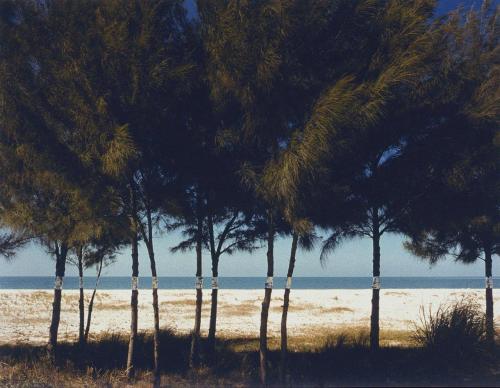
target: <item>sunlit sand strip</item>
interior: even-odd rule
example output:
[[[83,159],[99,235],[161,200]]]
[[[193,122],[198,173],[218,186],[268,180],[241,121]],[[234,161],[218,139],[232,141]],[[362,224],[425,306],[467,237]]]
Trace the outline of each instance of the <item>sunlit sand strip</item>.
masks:
[[[292,290],[288,318],[289,336],[306,340],[323,337],[329,334],[356,329],[368,329],[371,306],[371,290]],[[46,343],[51,311],[52,290],[0,290],[0,343]],[[484,306],[484,289],[387,289],[381,291],[380,316],[383,341],[384,331],[405,332],[411,331],[419,320],[421,308],[435,310],[441,303],[448,303],[465,297],[472,298]],[[219,336],[227,338],[248,337],[257,337],[259,332],[260,310],[264,290],[228,290],[220,289],[219,294],[218,323],[217,332]],[[130,326],[130,290],[99,290],[96,296],[91,329],[91,336],[106,333],[116,333],[127,334]],[[195,290],[159,290],[161,326],[182,334],[189,333],[193,326],[195,306]],[[75,340],[78,333],[78,290],[64,290],[59,336],[61,340]],[[139,293],[139,331],[149,331],[154,327],[151,290],[141,289]],[[281,306],[283,299],[283,290],[274,289],[272,298],[269,320],[269,337],[278,337],[280,332]],[[202,314],[202,334],[207,335],[210,310],[210,290],[205,290]],[[496,306],[500,305],[500,290],[493,290]],[[495,315],[496,324],[500,324],[500,313]],[[86,293],[86,304],[91,293],[89,289]]]

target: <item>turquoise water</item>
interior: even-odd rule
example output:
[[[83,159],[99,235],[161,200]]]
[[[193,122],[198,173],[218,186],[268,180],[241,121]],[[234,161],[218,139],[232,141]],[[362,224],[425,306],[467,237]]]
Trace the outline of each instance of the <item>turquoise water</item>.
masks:
[[[442,288],[456,289],[471,288],[479,289],[484,288],[484,277],[381,277],[381,288],[401,289]],[[372,277],[298,277],[293,279],[292,289],[364,289],[371,288]],[[0,289],[52,289],[54,282],[54,277],[33,277],[0,277]],[[232,289],[259,289],[264,287],[265,277],[219,277],[219,288]],[[194,289],[195,277],[159,277],[159,289]],[[103,289],[130,289],[131,282],[130,277],[102,277],[98,288]],[[64,282],[64,289],[77,289],[79,282],[77,277],[65,277]],[[147,277],[141,277],[139,281],[139,288],[151,288],[151,279]],[[274,288],[284,288],[286,278],[280,277],[274,277]],[[95,283],[95,277],[84,277],[84,288],[93,288]],[[210,277],[204,279],[204,288],[210,288]],[[493,282],[497,284],[499,278],[495,278]]]

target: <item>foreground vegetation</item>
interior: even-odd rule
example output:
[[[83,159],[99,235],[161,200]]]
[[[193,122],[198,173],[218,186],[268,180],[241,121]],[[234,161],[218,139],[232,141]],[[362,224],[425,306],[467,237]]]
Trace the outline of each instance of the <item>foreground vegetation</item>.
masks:
[[[496,385],[500,376],[500,346],[491,347],[486,338],[485,318],[477,303],[471,299],[463,299],[454,304],[441,306],[434,312],[422,312],[421,320],[413,332],[381,331],[381,347],[377,352],[369,351],[370,340],[369,329],[360,327],[306,338],[290,337],[288,344],[287,372],[282,377],[280,371],[280,339],[272,336],[269,342],[269,383],[283,385],[413,385]],[[197,368],[189,367],[191,335],[176,335],[170,330],[161,330],[159,341],[161,345],[159,369],[155,379],[151,371],[154,365],[153,354],[153,337],[151,333],[139,335],[136,344],[139,357],[136,363],[137,373],[132,382],[126,375],[128,337],[121,335],[104,335],[94,338],[83,347],[77,343],[61,343],[57,360],[50,359],[44,346],[6,345],[0,346],[0,385],[51,386],[120,386],[130,383],[140,386],[147,386],[153,383],[171,386],[219,386],[223,385],[250,386],[258,384],[259,370],[259,338],[218,339],[215,344],[215,352],[206,352],[210,340],[200,341],[203,356]],[[386,345],[389,343],[400,343],[396,346]]]
[[[318,384],[333,385],[480,385],[496,385],[500,374],[500,351],[498,347],[491,353],[482,355],[471,364],[455,364],[455,360],[443,358],[436,362],[436,357],[430,357],[426,349],[410,342],[405,346],[382,346],[377,354],[370,352],[368,331],[336,334],[307,348],[290,338],[289,372],[286,379],[294,385]],[[0,385],[51,386],[121,386],[128,383],[126,375],[126,361],[127,337],[104,336],[97,340],[89,342],[85,351],[81,351],[76,344],[61,343],[61,359],[55,367],[46,357],[45,347],[6,345],[0,347]],[[177,386],[195,385],[204,386],[220,386],[226,385],[249,386],[258,385],[258,338],[249,338],[234,340],[218,340],[216,344],[216,361],[204,360],[201,367],[188,369],[190,336],[176,336],[162,330],[160,341],[161,345],[161,385]],[[134,383],[138,386],[149,386],[152,382],[152,335],[141,335],[137,343],[139,357],[137,374]],[[279,341],[271,339],[269,343],[270,384],[278,384]],[[206,346],[207,342],[202,342],[201,347]]]

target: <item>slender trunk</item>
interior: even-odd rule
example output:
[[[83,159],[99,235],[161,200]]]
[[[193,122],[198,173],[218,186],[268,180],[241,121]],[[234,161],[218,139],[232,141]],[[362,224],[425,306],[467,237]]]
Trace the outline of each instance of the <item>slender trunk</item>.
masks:
[[[272,279],[274,271],[274,256],[273,252],[274,248],[274,237],[275,233],[274,228],[274,220],[270,211],[268,218],[268,226],[269,226],[267,242],[268,247],[267,252],[267,276],[264,299],[262,303],[260,333],[260,347],[259,351],[260,367],[260,380],[263,385],[267,385],[267,332],[268,316],[271,299],[272,289]]]
[[[137,225],[134,215],[131,218],[131,233],[132,231],[131,240],[131,246],[132,250],[131,254],[132,260],[132,280],[131,303],[131,328],[128,351],[127,362],[127,376],[129,379],[134,377],[135,371],[134,365],[135,361],[135,344],[137,339],[138,321],[138,280],[139,272],[138,249],[138,244]],[[135,216],[135,200],[133,200],[133,213]]]
[[[193,333],[191,343],[189,365],[191,368],[199,365],[200,357],[200,349],[199,345],[200,337],[201,317],[202,305],[202,235],[203,219],[201,215],[200,209],[198,209],[198,219],[196,243],[197,271],[196,269],[196,301],[195,320]]]
[[[485,254],[485,268],[486,286],[485,290],[486,304],[486,334],[487,340],[490,345],[494,345],[494,339],[495,333],[494,326],[493,293],[492,270],[492,256],[491,247],[489,246],[484,248]]]
[[[147,210],[147,237],[143,228],[142,229],[150,260],[151,273],[152,277],[152,290],[154,318],[153,354],[153,371],[155,378],[155,385],[159,385],[159,350],[160,346],[159,341],[159,317],[158,294],[158,282],[155,257],[154,253],[153,236],[153,225],[151,212],[149,208]]]
[[[159,346],[160,348],[159,339],[159,315],[158,292],[158,284],[156,266],[155,262],[154,253],[151,246],[150,259],[152,278],[152,293],[153,299],[154,321],[154,337],[153,339],[154,365],[153,371],[156,378],[159,374]]]
[[[48,351],[54,361],[57,356],[57,344],[58,330],[60,319],[63,280],[65,272],[65,268],[67,253],[67,246],[63,243],[60,248],[56,245],[56,269],[55,273],[56,277],[55,281],[52,314],[49,336]]]
[[[82,348],[85,344],[84,335],[84,321],[85,317],[84,306],[84,299],[83,276],[83,250],[81,246],[78,251],[78,261],[79,283],[79,344]]]
[[[380,229],[378,213],[378,209],[376,207],[373,211],[372,221],[373,223],[373,234],[372,238],[373,246],[373,272],[372,295],[371,327],[370,328],[370,346],[371,350],[379,350],[379,310],[380,288]]]
[[[292,238],[292,244],[289,263],[287,275],[287,282],[285,287],[284,296],[281,324],[281,348],[280,371],[280,377],[281,383],[284,383],[286,374],[287,366],[287,317],[289,305],[289,298],[291,287],[291,279],[292,279],[295,262],[298,240],[298,235],[295,231]]]
[[[212,258],[212,281],[211,304],[210,317],[208,337],[208,353],[213,355],[215,348],[215,338],[216,334],[217,314],[218,292],[218,257]]]
[[[210,195],[207,204],[207,221],[209,236],[209,241],[211,257],[212,271],[212,280],[211,284],[212,288],[211,297],[211,304],[207,348],[207,353],[210,359],[212,360],[215,353],[215,341],[217,317],[218,289],[218,272],[219,254],[216,250],[215,245],[214,232],[214,228],[211,208]]]
[[[87,321],[85,330],[84,339],[85,343],[87,343],[88,339],[91,322],[94,300],[96,293],[98,285],[98,284],[101,274],[103,262],[103,258],[101,258],[97,274],[95,286],[92,293],[91,298],[88,305]]]

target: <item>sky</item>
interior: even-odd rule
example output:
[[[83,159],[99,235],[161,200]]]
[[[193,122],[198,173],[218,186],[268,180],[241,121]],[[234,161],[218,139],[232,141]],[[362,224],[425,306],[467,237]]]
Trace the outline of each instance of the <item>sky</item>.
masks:
[[[431,267],[428,263],[408,253],[402,246],[403,237],[394,235],[383,235],[381,242],[381,276],[484,276],[484,263],[481,259],[476,263],[467,265],[456,263],[450,258]],[[322,265],[319,259],[320,245],[311,252],[298,251],[297,258],[294,276],[371,276],[372,252],[371,239],[357,239],[344,244]],[[17,257],[10,262],[0,261],[0,276],[52,276],[55,270],[55,262],[39,246],[31,246],[19,252]],[[195,261],[195,252],[171,254],[169,250],[179,239],[178,233],[170,236],[156,238],[155,246],[158,276],[194,276],[196,268]],[[252,254],[236,253],[232,256],[222,256],[219,267],[219,276],[266,276],[266,249],[262,248]],[[291,239],[278,239],[275,249],[275,276],[286,276],[291,244]],[[103,271],[103,276],[129,276],[131,266],[130,249],[120,252],[117,262]],[[141,276],[150,276],[149,260],[146,249],[141,245],[139,267]],[[203,274],[208,277],[211,273],[209,252],[203,251]],[[66,276],[78,276],[75,265],[67,264]],[[493,274],[500,274],[500,261],[495,257],[493,267]],[[89,268],[87,275],[94,275],[94,270]]]
[[[381,276],[484,276],[484,262],[480,260],[468,265],[457,263],[450,257],[432,266],[407,252],[402,246],[404,237],[396,235],[383,235],[381,242]],[[372,244],[370,239],[365,238],[350,241],[344,244],[323,263],[319,261],[321,243],[311,252],[298,251],[297,258],[294,276],[371,276],[372,254]],[[50,276],[54,274],[55,262],[41,247],[33,244],[19,252],[15,259],[8,262],[0,260],[0,276]],[[167,236],[157,237],[155,241],[158,276],[194,276],[196,268],[195,252],[171,254],[169,248],[176,245],[180,239],[180,235],[176,233]],[[266,251],[264,247],[252,254],[236,253],[232,256],[223,256],[220,261],[219,276],[265,276],[266,268]],[[275,249],[275,276],[286,276],[291,243],[291,239],[278,239]],[[118,255],[117,262],[103,271],[103,276],[130,276],[131,260],[129,250],[125,250]],[[478,0],[440,0],[438,6],[438,13],[441,14],[450,10],[461,4],[466,8],[480,4]],[[150,276],[149,260],[145,247],[141,245],[140,254],[140,276]],[[208,252],[204,252],[203,274],[210,277],[210,258]],[[194,0],[186,0],[185,4],[191,17],[196,15]],[[66,272],[66,276],[77,276],[77,269],[69,263]],[[493,265],[493,274],[500,274],[500,260],[495,257]],[[87,275],[93,275],[95,270],[89,269]]]

